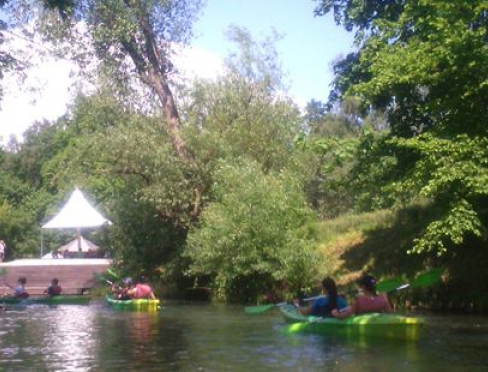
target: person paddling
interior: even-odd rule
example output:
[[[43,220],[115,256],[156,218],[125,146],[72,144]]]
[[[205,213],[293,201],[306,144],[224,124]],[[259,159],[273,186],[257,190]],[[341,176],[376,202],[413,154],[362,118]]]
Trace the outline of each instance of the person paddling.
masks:
[[[155,294],[154,296],[153,290],[150,285],[146,283],[146,278],[143,276],[141,276],[139,281],[136,285],[129,289],[128,294],[131,298],[138,299],[156,299]]]
[[[298,312],[303,315],[311,315],[323,317],[331,316],[331,312],[336,309],[342,309],[347,307],[346,300],[342,297],[338,295],[335,281],[331,277],[326,277],[322,282],[322,292],[324,296],[314,301],[307,307],[298,307]]]
[[[59,284],[59,282],[57,278],[53,278],[51,282],[51,285],[43,292],[46,294],[50,296],[56,296],[61,294],[62,292],[62,288]]]
[[[340,311],[336,309],[332,311],[332,315],[337,318],[343,319],[353,315],[368,313],[374,313],[391,312],[392,309],[386,294],[376,294],[376,279],[372,276],[368,275],[364,275],[359,279],[358,283],[363,293],[362,295],[358,295],[352,305]]]
[[[14,297],[19,298],[25,298],[29,297],[29,293],[27,292],[25,287],[27,282],[26,278],[24,277],[20,277],[18,280],[18,284],[14,289]]]

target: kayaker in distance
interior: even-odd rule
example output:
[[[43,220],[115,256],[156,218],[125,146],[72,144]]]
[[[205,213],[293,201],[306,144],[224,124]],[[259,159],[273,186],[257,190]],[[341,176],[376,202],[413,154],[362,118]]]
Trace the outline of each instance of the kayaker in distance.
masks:
[[[128,278],[123,279],[123,283],[124,285],[125,286],[121,287],[114,283],[112,283],[111,291],[114,298],[114,299],[119,300],[130,300],[131,298],[128,294],[128,293],[132,286],[132,279],[128,277]]]
[[[25,277],[21,277],[18,279],[18,283],[17,287],[14,288],[14,297],[19,298],[25,298],[29,297],[29,295],[25,288],[27,281]]]
[[[3,262],[5,258],[6,245],[4,241],[2,240],[0,240],[0,262]]]
[[[56,296],[61,294],[62,292],[62,288],[59,284],[59,280],[57,278],[53,278],[51,282],[51,285],[43,292],[46,294],[50,296]]]
[[[120,288],[119,287],[119,292],[117,298],[117,299],[122,300],[130,300],[131,298],[129,294],[129,292],[133,286],[133,282],[131,278],[129,277],[123,280],[124,287]]]
[[[340,311],[336,309],[332,311],[332,315],[337,318],[343,319],[353,315],[368,313],[374,313],[391,312],[392,309],[386,294],[376,294],[376,282],[375,278],[369,275],[364,275],[359,279],[358,283],[363,293],[362,295],[358,295],[352,305]]]
[[[323,317],[331,316],[331,312],[334,310],[346,308],[347,307],[347,303],[345,299],[337,294],[337,289],[335,281],[331,277],[326,277],[322,282],[322,293],[325,296],[314,301],[307,307],[300,307],[296,304],[298,308],[298,312],[303,315],[312,315],[316,316]]]
[[[146,283],[146,279],[145,276],[141,276],[139,282],[134,286],[129,289],[127,293],[131,298],[136,299],[156,299],[155,294],[154,296],[153,289]]]

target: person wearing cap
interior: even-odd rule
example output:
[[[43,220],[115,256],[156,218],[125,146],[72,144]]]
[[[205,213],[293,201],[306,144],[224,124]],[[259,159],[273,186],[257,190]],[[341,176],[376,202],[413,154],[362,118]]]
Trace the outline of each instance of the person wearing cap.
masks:
[[[307,307],[301,307],[297,305],[299,313],[303,315],[312,315],[322,317],[330,317],[332,310],[336,309],[340,310],[347,307],[346,300],[342,297],[338,295],[335,281],[331,277],[326,277],[322,282],[322,293],[324,296],[314,301]]]
[[[391,312],[392,309],[386,294],[377,294],[376,289],[376,282],[375,278],[369,275],[364,275],[359,279],[358,283],[363,293],[362,295],[358,295],[352,305],[340,311],[335,308],[331,313],[334,317],[342,319],[353,315],[357,315],[367,313],[372,313]]]

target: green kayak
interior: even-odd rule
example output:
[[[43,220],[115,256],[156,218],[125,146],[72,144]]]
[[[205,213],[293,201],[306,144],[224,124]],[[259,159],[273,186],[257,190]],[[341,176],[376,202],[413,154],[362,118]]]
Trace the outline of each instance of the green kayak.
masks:
[[[106,295],[106,302],[112,307],[117,310],[140,311],[144,311],[148,312],[159,311],[160,309],[160,303],[159,299],[152,300],[150,299],[140,299],[122,300],[118,300],[114,299],[112,295]]]
[[[8,297],[0,298],[0,305],[4,303],[8,305],[20,305],[43,304],[51,305],[72,304],[86,304],[90,302],[91,297],[86,295],[63,295],[51,296],[45,295],[43,296],[30,296],[27,298],[22,298]]]
[[[292,305],[283,305],[280,309],[286,321],[291,324],[285,328],[285,333],[307,332],[326,335],[338,335],[347,337],[353,339],[359,339],[373,337],[410,341],[417,341],[419,337],[421,329],[424,323],[424,319],[416,317],[410,317],[397,314],[373,313],[359,315],[344,319],[326,318],[310,316],[306,316],[299,314],[296,307]]]

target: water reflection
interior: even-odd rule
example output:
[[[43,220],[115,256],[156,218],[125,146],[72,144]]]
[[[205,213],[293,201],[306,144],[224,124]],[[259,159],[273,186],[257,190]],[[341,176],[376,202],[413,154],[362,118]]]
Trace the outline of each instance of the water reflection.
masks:
[[[391,370],[397,371],[450,370],[487,370],[488,321],[484,317],[467,323],[467,318],[430,317],[426,334],[418,343],[393,343],[380,340],[351,340],[307,334],[283,335],[280,331],[285,324],[276,311],[249,317],[241,307],[177,304],[167,304],[161,313],[122,312],[112,311],[101,302],[83,306],[41,306],[11,307],[0,316],[0,371],[230,371],[323,371],[368,371]]]
[[[126,311],[120,312],[109,310],[99,312],[98,327],[105,330],[103,334],[104,341],[99,349],[98,362],[98,370],[105,371],[121,368],[130,371],[157,371],[166,370],[176,371],[180,369],[180,358],[188,346],[181,336],[181,332],[184,327],[165,326],[165,321],[161,313],[130,312]]]
[[[94,325],[95,314],[86,306],[58,306],[49,313],[39,321],[39,327],[42,331],[40,338],[42,341],[42,353],[45,365],[51,365],[55,370],[76,371],[81,371],[94,364],[93,357],[98,345],[99,335]]]
[[[87,306],[60,307],[39,306],[32,305],[23,307],[17,306],[8,308],[2,316],[2,331],[3,336],[0,341],[0,351],[3,366],[15,371],[35,370],[40,371],[84,371],[90,365],[97,338],[93,333],[93,315]]]

